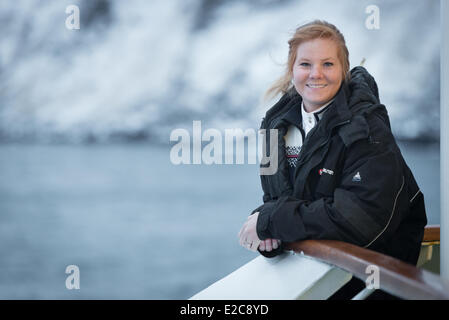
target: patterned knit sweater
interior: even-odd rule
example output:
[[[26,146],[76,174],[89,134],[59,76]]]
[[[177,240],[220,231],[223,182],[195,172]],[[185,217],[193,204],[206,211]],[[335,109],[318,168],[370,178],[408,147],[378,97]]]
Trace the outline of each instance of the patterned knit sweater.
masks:
[[[302,118],[302,124],[300,128],[294,125],[290,125],[286,134],[284,137],[285,141],[285,150],[289,168],[289,172],[292,183],[294,179],[294,174],[296,166],[303,143],[305,139],[308,134],[316,125],[320,120],[326,110],[331,106],[332,100],[327,103],[318,109],[312,112],[306,112],[303,103],[301,105],[301,114],[299,114],[299,109],[297,116]]]

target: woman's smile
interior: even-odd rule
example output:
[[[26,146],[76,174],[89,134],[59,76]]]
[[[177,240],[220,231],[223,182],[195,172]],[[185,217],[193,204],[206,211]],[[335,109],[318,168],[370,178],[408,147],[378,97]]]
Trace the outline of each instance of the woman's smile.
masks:
[[[326,84],[306,84],[307,87],[314,89],[318,89],[323,88],[327,86]]]

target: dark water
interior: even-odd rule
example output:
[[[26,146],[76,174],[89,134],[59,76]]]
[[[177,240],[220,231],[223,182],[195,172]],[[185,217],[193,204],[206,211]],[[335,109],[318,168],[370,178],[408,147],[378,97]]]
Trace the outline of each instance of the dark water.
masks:
[[[211,283],[231,272],[257,255],[238,246],[237,232],[251,210],[260,204],[261,196],[257,165],[172,165],[169,158],[169,148],[144,145],[73,146],[20,145],[0,145],[0,299],[181,299],[188,298]],[[439,223],[439,145],[401,145],[404,154],[425,194],[430,224]],[[68,265],[77,265],[80,270],[80,290],[68,290],[65,285],[66,277],[65,270]]]

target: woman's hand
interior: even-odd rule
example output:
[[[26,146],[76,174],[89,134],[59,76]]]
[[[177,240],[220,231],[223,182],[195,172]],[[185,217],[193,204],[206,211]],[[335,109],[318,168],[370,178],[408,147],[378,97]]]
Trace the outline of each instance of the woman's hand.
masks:
[[[238,235],[240,245],[252,251],[256,251],[262,241],[258,238],[256,229],[259,212],[255,212],[255,213],[249,216],[246,221],[243,225]]]
[[[261,251],[265,251],[269,252],[278,248],[281,242],[281,240],[275,239],[267,239],[260,242],[259,249]]]
[[[259,212],[255,212],[254,214],[249,216],[239,232],[239,243],[244,247],[252,251],[257,251],[258,247],[260,251],[265,251],[269,252],[273,250],[278,248],[280,244],[280,240],[272,239],[260,240],[257,235],[257,231],[256,229]]]

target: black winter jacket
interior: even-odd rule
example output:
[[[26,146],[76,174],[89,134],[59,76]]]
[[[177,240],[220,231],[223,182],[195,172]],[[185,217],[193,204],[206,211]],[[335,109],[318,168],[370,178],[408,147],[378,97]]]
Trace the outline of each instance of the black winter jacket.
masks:
[[[386,108],[379,101],[377,85],[372,76],[362,67],[356,67],[351,72],[351,81],[343,83],[334,101],[317,124],[308,134],[303,144],[295,171],[293,185],[290,180],[285,152],[284,136],[290,124],[298,125],[302,122],[300,109],[302,98],[294,89],[287,93],[267,112],[260,129],[277,129],[278,133],[278,171],[272,175],[261,175],[264,204],[255,210],[260,212],[257,224],[257,233],[260,239],[275,238],[287,243],[305,239],[327,239],[344,241],[387,254],[412,264],[416,264],[425,226],[427,222],[423,196],[393,137]],[[282,247],[270,253],[260,252],[266,256],[272,256],[282,252]],[[265,139],[269,142],[269,130]]]

